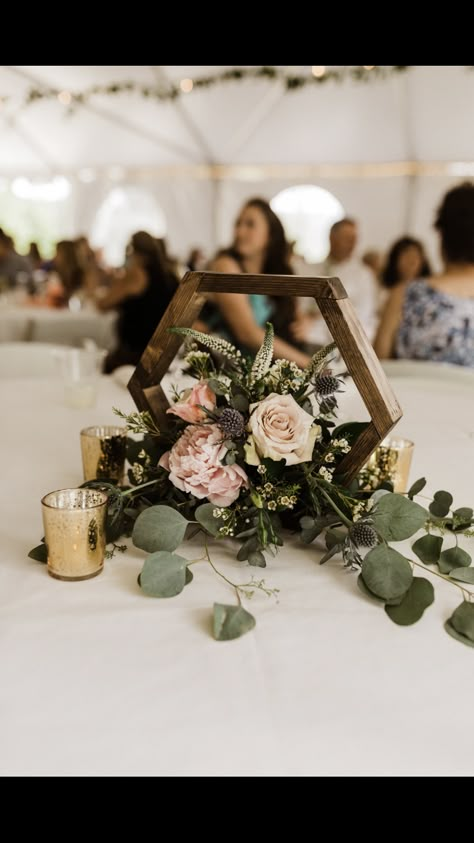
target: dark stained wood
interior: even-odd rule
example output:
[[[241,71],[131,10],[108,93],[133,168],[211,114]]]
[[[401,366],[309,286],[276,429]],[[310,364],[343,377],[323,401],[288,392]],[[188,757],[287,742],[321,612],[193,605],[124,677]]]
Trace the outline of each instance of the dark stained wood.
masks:
[[[347,294],[340,280],[332,277],[322,278],[312,278],[292,275],[280,276],[240,274],[229,274],[205,272],[202,275],[199,287],[201,292],[218,292],[271,295],[315,297],[317,299],[340,299],[347,298]]]
[[[347,483],[359,472],[371,454],[402,416],[402,411],[343,286],[338,278],[306,278],[298,276],[280,276],[190,272],[185,275],[147,347],[128,385],[129,390],[139,410],[148,410],[162,429],[169,426],[169,418],[166,414],[169,404],[160,384],[183,341],[181,337],[167,332],[171,326],[191,327],[198,316],[205,301],[204,294],[213,292],[314,297],[371,417],[371,424],[358,438],[339,466],[339,472]]]

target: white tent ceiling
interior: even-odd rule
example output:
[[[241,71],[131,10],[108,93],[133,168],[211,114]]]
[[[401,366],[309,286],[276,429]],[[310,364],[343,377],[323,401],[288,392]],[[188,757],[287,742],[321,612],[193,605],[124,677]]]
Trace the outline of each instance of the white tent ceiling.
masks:
[[[117,179],[131,186],[141,185],[163,209],[171,248],[183,256],[190,245],[199,244],[209,251],[230,241],[232,221],[241,202],[251,195],[275,196],[278,191],[295,184],[314,183],[332,192],[349,215],[357,217],[361,224],[361,248],[385,248],[405,231],[424,238],[434,258],[436,241],[431,229],[434,208],[445,189],[465,175],[474,175],[474,71],[462,66],[419,66],[384,80],[331,82],[287,92],[279,82],[256,80],[221,83],[186,94],[169,103],[149,100],[138,94],[96,95],[71,112],[54,97],[25,105],[29,89],[46,87],[78,93],[94,85],[128,80],[149,85],[218,73],[226,68],[219,66],[0,66],[0,192],[18,175],[45,181],[52,176],[67,175],[74,190],[69,201],[56,212],[54,236],[59,237],[91,232],[99,211]],[[279,67],[298,74],[310,74],[311,67]],[[15,232],[15,221],[3,214],[0,223]],[[37,212],[37,217],[46,227],[46,217]],[[82,176],[89,169],[90,183]],[[16,213],[25,218],[22,206]]]
[[[16,66],[0,68],[0,97],[8,97],[0,111],[0,173],[7,175],[50,171],[71,173],[85,167],[103,168],[115,165],[131,168],[154,168],[217,164],[334,164],[421,161],[464,161],[473,158],[474,128],[471,105],[474,97],[474,72],[459,66],[420,66],[385,80],[363,83],[347,81],[339,85],[331,82],[286,93],[279,83],[266,81],[229,82],[194,91],[171,102],[158,102],[133,94],[96,96],[72,114],[56,100],[42,100],[24,107],[25,96],[31,87],[49,86],[78,92],[92,85],[129,79],[152,84],[165,77],[174,80],[220,71],[223,67],[164,66]],[[300,67],[297,72],[310,72],[310,68]]]

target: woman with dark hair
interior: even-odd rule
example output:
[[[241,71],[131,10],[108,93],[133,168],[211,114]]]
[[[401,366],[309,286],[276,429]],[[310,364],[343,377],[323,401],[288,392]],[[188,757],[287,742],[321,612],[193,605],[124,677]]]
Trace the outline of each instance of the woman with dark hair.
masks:
[[[392,246],[388,254],[387,261],[381,276],[383,287],[388,288],[392,288],[401,282],[407,282],[428,277],[432,274],[431,269],[422,244],[420,241],[408,236],[404,236],[396,241]]]
[[[436,217],[435,226],[440,235],[444,271],[439,275],[423,280],[401,283],[394,288],[387,303],[374,346],[379,358],[394,357],[448,362],[460,365],[474,367],[474,184],[466,182],[451,190],[444,197]]]
[[[215,293],[210,300],[220,313],[217,321],[209,316],[209,310],[203,315],[211,331],[222,332],[238,347],[250,353],[257,352],[263,340],[265,323],[271,320],[275,329],[274,349],[276,358],[285,358],[294,362],[301,367],[307,366],[310,358],[291,343],[291,324],[295,321],[296,311],[295,300],[289,296],[273,297],[227,293]],[[281,222],[265,200],[256,198],[247,201],[240,212],[235,225],[234,240],[231,247],[219,253],[209,267],[210,271],[233,273],[293,275],[289,260],[289,248]]]
[[[148,233],[141,231],[133,235],[127,250],[126,266],[124,271],[113,276],[110,288],[102,295],[96,294],[96,305],[102,310],[118,309],[119,315],[117,330],[119,343],[117,349],[107,356],[104,369],[107,374],[122,365],[137,365],[147,345],[178,286],[178,280],[163,261],[160,249],[154,238]]]

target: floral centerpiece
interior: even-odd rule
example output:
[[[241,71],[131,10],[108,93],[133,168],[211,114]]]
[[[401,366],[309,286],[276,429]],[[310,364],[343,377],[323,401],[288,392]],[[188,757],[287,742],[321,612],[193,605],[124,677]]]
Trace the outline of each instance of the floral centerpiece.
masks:
[[[255,625],[254,617],[243,604],[257,590],[276,595],[256,573],[242,583],[233,583],[219,571],[209,553],[208,539],[233,539],[238,560],[254,569],[262,569],[293,532],[309,547],[324,536],[325,552],[314,552],[321,565],[340,555],[344,566],[356,573],[359,590],[385,608],[386,616],[399,625],[416,623],[435,598],[431,581],[418,574],[427,570],[461,590],[463,599],[445,626],[450,635],[474,647],[474,607],[467,584],[474,582],[470,555],[458,545],[460,535],[473,536],[473,508],[454,508],[451,494],[438,490],[427,508],[413,499],[423,491],[426,481],[418,480],[406,494],[395,494],[389,482],[377,489],[369,488],[363,472],[348,484],[338,473],[340,463],[364,428],[366,423],[337,424],[337,398],[344,381],[330,370],[334,343],[315,354],[305,370],[286,360],[273,361],[273,327],[268,323],[263,344],[254,360],[243,356],[231,343],[185,328],[172,328],[191,343],[184,361],[196,384],[190,389],[175,393],[175,402],[168,410],[170,425],[159,431],[148,412],[120,414],[131,432],[142,437],[129,440],[129,486],[119,488],[99,480],[94,483],[109,491],[108,539],[115,543],[122,534],[130,534],[135,545],[147,553],[138,583],[147,595],[164,598],[179,594],[192,579],[195,561],[207,562],[235,590],[236,604],[213,604],[213,626],[215,639],[237,638]],[[175,552],[190,530],[204,535],[203,558],[191,561]],[[418,534],[410,558],[393,546]]]

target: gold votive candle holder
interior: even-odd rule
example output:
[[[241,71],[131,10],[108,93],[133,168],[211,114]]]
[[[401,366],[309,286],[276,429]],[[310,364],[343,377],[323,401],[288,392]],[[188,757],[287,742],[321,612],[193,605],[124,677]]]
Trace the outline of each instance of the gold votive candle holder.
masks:
[[[99,479],[110,480],[120,483],[123,478],[126,454],[127,432],[126,427],[110,426],[92,426],[82,430],[80,434],[84,481]]]
[[[107,495],[101,491],[89,489],[64,489],[51,492],[42,498],[42,512],[47,552],[47,572],[56,579],[74,581],[85,580],[98,575],[103,569],[106,543],[105,526],[107,507]]]
[[[367,473],[369,485],[374,488],[385,482],[391,482],[396,493],[406,493],[408,489],[408,481],[414,447],[414,442],[401,438],[386,438],[377,448],[371,456],[363,472]]]

